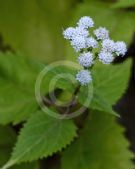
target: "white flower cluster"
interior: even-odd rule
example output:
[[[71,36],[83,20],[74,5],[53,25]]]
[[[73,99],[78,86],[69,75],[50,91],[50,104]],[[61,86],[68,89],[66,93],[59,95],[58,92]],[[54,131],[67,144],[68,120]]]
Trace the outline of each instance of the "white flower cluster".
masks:
[[[95,26],[92,18],[87,16],[83,16],[77,23],[77,27],[70,27],[63,31],[63,34],[64,38],[70,40],[71,45],[75,50],[76,52],[80,52],[80,54],[78,58],[78,63],[84,68],[78,72],[76,76],[76,78],[80,83],[81,85],[85,85],[91,82],[92,78],[91,73],[89,69],[91,69],[94,63],[94,60],[98,58],[103,64],[109,64],[114,61],[116,55],[117,56],[123,56],[125,55],[127,51],[126,44],[122,41],[115,42],[109,38],[109,32],[106,28],[102,27],[98,27],[100,28],[94,30],[93,32],[93,36],[92,37],[92,33],[90,33],[88,29]],[[98,48],[95,51],[94,48]]]
[[[63,31],[64,38],[70,40],[71,42],[72,47],[74,48],[76,52],[78,52],[82,50],[83,49],[88,48],[90,47],[95,48],[97,47],[97,43],[95,39],[91,37],[89,37],[89,33],[88,28],[90,28],[94,26],[94,22],[93,22],[92,18],[91,18],[87,16],[83,17],[82,17],[77,24],[77,27],[70,27]]]
[[[91,66],[94,62],[93,61],[93,54],[89,52],[85,53],[87,52],[85,52],[81,54],[80,55],[78,58],[78,60],[79,64],[86,68]]]
[[[115,51],[118,56],[120,56],[118,55],[124,56],[127,51],[126,44],[123,42],[118,41],[118,42],[115,43]]]
[[[83,85],[85,85],[89,83],[92,79],[90,71],[86,70],[82,70],[78,72],[76,76],[76,79]]]
[[[99,56],[99,59],[102,63],[107,64],[111,64],[109,63],[113,62],[114,58],[112,54],[108,52],[102,51],[101,51],[98,56]]]
[[[109,32],[106,28],[100,27],[94,31],[94,33],[97,39],[100,40],[108,39],[109,37]]]
[[[79,23],[78,21],[77,25],[82,28],[87,29],[94,26],[94,24],[93,19],[87,16],[83,16],[85,17],[80,18]]]
[[[126,54],[127,50],[126,45],[125,43],[121,41],[122,42],[113,42],[115,41],[108,39],[104,39],[106,40],[103,40],[101,44],[102,44],[102,47],[100,52],[99,53],[99,60],[103,63],[105,64],[109,64],[113,62],[115,58],[114,56],[121,56],[119,55],[124,56]]]

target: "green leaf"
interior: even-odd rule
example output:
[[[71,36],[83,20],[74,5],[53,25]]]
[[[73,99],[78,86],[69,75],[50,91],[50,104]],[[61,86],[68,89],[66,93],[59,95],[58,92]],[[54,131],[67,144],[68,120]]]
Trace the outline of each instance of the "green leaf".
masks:
[[[63,58],[64,54],[64,42],[63,44],[64,39],[62,36],[62,28],[69,19],[69,11],[77,1],[72,0],[66,1],[60,0],[56,1],[52,0],[47,1],[41,0],[24,0],[20,2],[17,0],[10,1],[10,0],[5,1],[1,0],[0,3],[0,31],[2,34],[5,42],[10,45],[13,49],[17,51],[21,51],[25,56],[29,56],[39,58],[44,61],[49,62]]]
[[[131,61],[130,59],[120,64],[113,65],[109,65],[107,66],[100,63],[95,65],[94,69],[92,70],[93,76],[93,83],[94,89],[92,89],[96,92],[94,92],[97,97],[99,96],[104,99],[102,100],[107,100],[107,101],[110,105],[114,105],[121,97],[125,92],[125,91],[127,88],[129,82],[131,67]]]
[[[133,0],[117,0],[117,2],[111,7],[116,8],[124,8],[135,7],[135,1]]]
[[[13,147],[15,140],[16,142],[16,135],[14,131],[9,127],[5,126],[6,127],[0,126],[0,139],[1,137],[0,142],[0,167],[9,159],[11,151],[12,151],[12,145]],[[32,162],[34,163],[26,163],[19,165],[17,165],[10,168],[12,169],[39,169],[39,166],[37,162]]]
[[[12,83],[7,81],[1,80],[0,85],[0,91],[1,95],[0,102],[0,123],[2,124],[6,124],[10,122],[17,123],[26,119],[33,111],[37,110],[38,106],[36,102],[36,100],[34,96],[34,92],[33,94],[28,93],[27,90],[21,88],[16,85],[12,84]]]
[[[93,112],[89,118],[87,120],[85,127],[82,131],[80,135],[80,138],[66,150],[65,151],[62,155],[62,169],[94,169],[128,169],[132,169],[133,167],[131,160],[133,158],[133,154],[128,150],[129,146],[129,144],[125,138],[124,137],[123,132],[123,128],[116,123],[114,116],[105,113],[99,112]]]
[[[90,87],[91,96],[87,96],[89,95],[85,92],[80,92],[78,98],[81,104],[83,104],[86,99],[86,97],[90,97],[89,99],[90,101],[88,105],[84,105],[92,109],[103,111],[114,114],[116,114],[112,109],[112,105],[115,105],[117,101],[121,98],[127,88],[129,80],[130,74],[131,60],[129,59],[123,63],[115,65],[107,65],[107,66],[100,63],[96,63],[92,71],[93,80],[93,84],[91,84],[89,85],[93,87]]]
[[[108,99],[103,97],[99,92],[96,93],[95,91],[92,102],[90,103],[89,108],[93,109],[94,110],[105,111],[105,112],[113,114],[119,117],[119,115],[113,110],[112,105],[108,103]]]
[[[63,148],[64,148],[69,144],[70,144],[76,135],[76,127],[73,123],[72,121],[66,120],[61,120],[53,118],[47,115],[43,112],[38,112],[32,116],[24,126],[24,128],[22,129],[16,145],[12,154],[12,156],[8,163],[3,167],[3,169],[7,169],[8,168],[14,164],[22,162],[32,161],[41,158],[45,157],[50,156]]]
[[[6,124],[11,122],[16,123],[18,123],[27,119],[31,113],[36,112],[39,106],[38,106],[35,95],[35,88],[37,79],[39,80],[38,78],[41,72],[45,69],[49,70],[47,74],[43,74],[45,75],[41,81],[40,87],[41,85],[41,90],[37,91],[40,93],[41,97],[44,96],[50,92],[51,92],[57,88],[70,91],[72,93],[76,85],[74,82],[72,85],[72,83],[68,77],[70,75],[75,82],[76,82],[75,77],[75,70],[73,70],[68,67],[62,65],[63,61],[59,66],[47,65],[41,64],[40,62],[33,60],[27,59],[23,56],[21,54],[17,54],[7,53],[6,54],[0,53],[0,91],[1,95],[0,100],[0,124]],[[56,80],[56,84],[52,85],[52,88],[50,88],[52,80]],[[57,77],[62,75],[63,77],[59,77],[57,81]]]
[[[37,76],[40,71],[42,66],[39,65],[41,64],[36,63],[36,64],[32,61],[28,60],[24,57],[20,55],[15,55],[10,53],[4,54],[0,53],[0,91],[1,95],[0,102],[0,117],[1,115],[0,122],[1,124],[5,124],[11,122],[17,123],[25,119],[38,108],[35,97],[35,83]]]
[[[12,148],[13,145],[16,139],[16,135],[10,127],[4,126],[6,127],[0,126],[0,166],[1,166],[7,161],[10,156],[10,155]]]
[[[77,86],[77,82],[75,78],[75,73],[76,73],[78,68],[70,68],[69,65],[66,65],[66,61],[63,61],[59,63],[58,66],[54,67],[56,66],[50,65],[48,67],[48,71],[44,76],[42,79],[41,88],[41,92],[47,93],[52,91],[56,88],[64,90],[69,90],[67,91],[73,92],[76,86]],[[53,83],[54,81],[54,86],[52,85]],[[46,67],[45,70],[47,70]]]
[[[32,83],[35,83],[35,79],[36,79],[39,72],[43,69],[45,65],[41,63],[37,60],[35,62],[34,58],[33,60],[27,58],[23,55],[19,53],[15,54],[7,52],[8,53],[0,53],[0,72],[1,78],[6,79],[4,80],[9,80],[13,81],[19,85],[23,85],[27,87],[32,87],[30,86],[34,84]],[[32,91],[33,93],[33,89],[30,88],[29,91],[30,92]]]

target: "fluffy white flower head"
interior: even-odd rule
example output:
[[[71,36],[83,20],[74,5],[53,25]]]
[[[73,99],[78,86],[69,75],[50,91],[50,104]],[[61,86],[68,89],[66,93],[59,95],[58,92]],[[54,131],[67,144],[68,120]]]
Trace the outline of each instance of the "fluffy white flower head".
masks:
[[[76,76],[76,78],[81,84],[82,85],[86,85],[92,81],[92,79],[90,71],[86,70],[82,70],[78,72]]]
[[[96,36],[98,40],[102,40],[110,38],[109,37],[109,32],[106,28],[100,27],[94,31],[94,33]]]
[[[85,17],[81,17],[78,23],[77,23],[79,27],[81,27],[85,29],[89,28],[94,26],[94,23],[92,18],[87,16],[83,16]]]
[[[99,60],[104,64],[111,64],[109,63],[113,62],[114,58],[112,54],[108,52],[102,51],[101,51],[98,56],[99,56]]]
[[[73,37],[77,36],[81,36],[85,37],[89,36],[89,32],[87,30],[80,27],[76,27],[75,30],[75,36]]]
[[[124,56],[125,55],[127,51],[126,44],[122,41],[118,42],[116,42],[115,45],[115,51],[118,56],[120,55]]]
[[[80,51],[82,49],[86,48],[85,38],[81,36],[77,36],[74,38],[73,39],[71,42],[72,47],[74,48],[76,52]]]
[[[103,39],[102,46],[104,51],[109,52],[111,53],[115,51],[115,42],[114,41],[109,39],[105,39],[104,41]]]
[[[65,39],[69,39],[70,41],[75,35],[75,31],[76,33],[75,28],[71,27],[67,28],[67,29],[63,31],[63,35]]]
[[[81,54],[80,55],[78,58],[78,60],[79,64],[83,66],[84,67],[90,67],[93,63],[93,54],[89,52],[85,52]]]
[[[89,36],[89,32],[87,30],[80,27],[72,28],[74,27],[71,27],[67,28],[67,29],[63,31],[64,38],[67,39],[71,40],[77,36],[80,36],[85,37]]]
[[[86,47],[88,48],[92,47],[93,48],[97,48],[98,47],[98,43],[97,42],[94,38],[90,37],[88,38],[86,38]]]

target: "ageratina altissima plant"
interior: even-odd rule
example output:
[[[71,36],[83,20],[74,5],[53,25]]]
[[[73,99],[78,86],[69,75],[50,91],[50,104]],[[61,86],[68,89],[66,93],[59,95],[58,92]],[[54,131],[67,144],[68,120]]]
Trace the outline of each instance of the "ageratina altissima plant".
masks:
[[[86,85],[89,84],[92,80],[91,70],[93,66],[96,59],[97,59],[104,64],[109,64],[113,62],[116,56],[120,56],[123,57],[127,51],[126,44],[122,41],[115,42],[109,38],[109,31],[105,28],[104,27],[100,27],[96,29],[91,33],[89,32],[90,28],[94,27],[94,22],[92,18],[88,16],[84,16],[77,22],[77,26],[75,27],[70,27],[63,31],[64,38],[70,41],[72,47],[74,48],[75,52],[78,52],[78,63],[82,66],[82,70],[81,70],[76,74],[76,78],[78,82],[82,85]],[[92,50],[95,49],[96,47],[96,50]]]
[[[74,73],[74,69],[70,69],[66,62],[58,62],[47,65],[23,56],[19,54],[6,52],[0,54],[0,95],[1,93],[0,103],[0,169],[9,169],[14,165],[19,164],[18,168],[37,168],[39,169],[44,168],[51,169],[53,168],[70,169],[130,169],[134,168],[131,161],[134,155],[128,151],[128,144],[124,137],[122,128],[116,123],[116,119],[110,114],[119,116],[113,109],[113,107],[124,93],[127,88],[130,76],[131,59],[127,59],[123,64],[104,66],[102,64],[109,64],[114,61],[115,56],[123,56],[126,52],[126,46],[124,42],[115,42],[109,38],[109,33],[107,29],[101,27],[93,31],[94,21],[89,17],[82,17],[75,28],[67,28],[63,33],[64,37],[69,40],[72,46],[77,53],[77,61],[80,65],[80,71],[76,73],[76,81],[79,83],[72,85],[73,79],[70,79]],[[102,63],[96,67],[96,62]],[[4,164],[6,160],[10,155],[9,160]],[[17,141],[13,148],[10,147]],[[91,84],[93,77],[94,85]],[[14,151],[9,155],[11,149]],[[54,157],[57,158],[54,164]],[[21,165],[22,161],[26,163]],[[93,71],[91,69],[95,66]],[[2,126],[7,124],[7,126]],[[35,85],[35,94],[34,92]]]

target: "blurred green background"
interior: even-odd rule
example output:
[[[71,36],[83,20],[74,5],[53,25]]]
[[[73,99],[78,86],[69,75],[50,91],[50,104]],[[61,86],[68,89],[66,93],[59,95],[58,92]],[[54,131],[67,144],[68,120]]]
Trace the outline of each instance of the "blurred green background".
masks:
[[[70,26],[74,25],[79,18],[84,15],[89,15],[94,19],[95,23],[95,27],[102,26],[107,27],[110,31],[110,35],[113,39],[126,41],[126,43],[130,44],[135,28],[135,0],[54,0],[4,0],[0,0],[0,42],[1,50],[5,50],[6,47],[14,51],[18,51],[25,55],[25,56],[38,58],[45,62],[51,62],[55,60],[68,59],[73,57],[71,52],[72,50],[64,39],[62,35],[62,30],[70,25]]]

